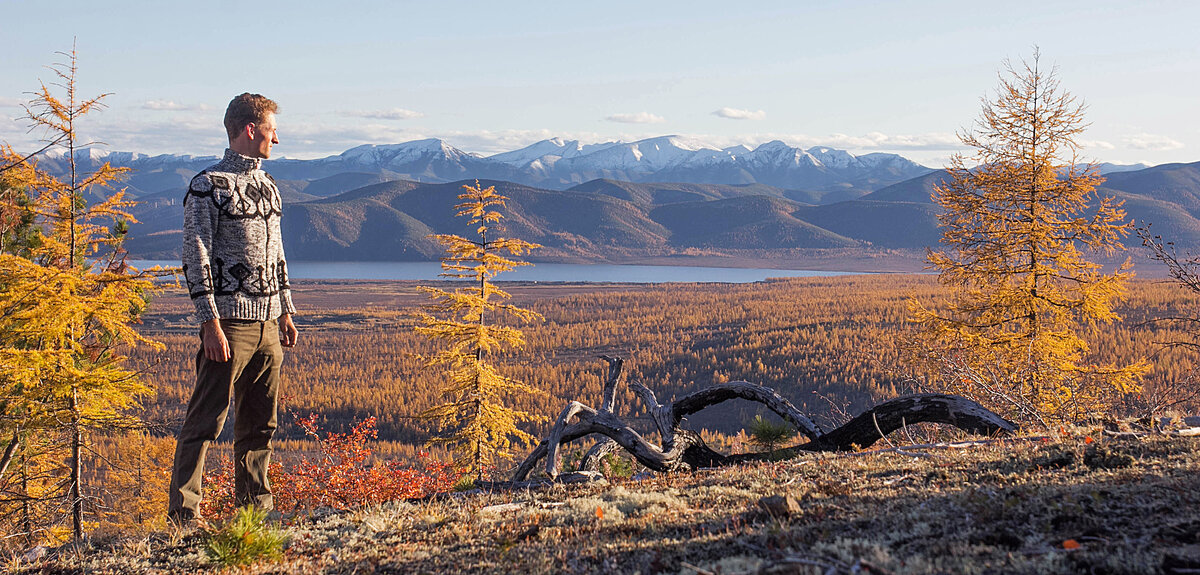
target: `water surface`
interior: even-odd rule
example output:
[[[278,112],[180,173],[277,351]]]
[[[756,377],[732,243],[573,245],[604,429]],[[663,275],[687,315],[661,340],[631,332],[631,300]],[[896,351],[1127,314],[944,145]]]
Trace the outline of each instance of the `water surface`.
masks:
[[[747,283],[773,278],[796,277],[824,277],[854,274],[859,272],[744,268],[701,267],[652,265],[568,264],[540,263],[503,273],[497,279],[504,281],[654,283],[689,282]],[[429,280],[440,279],[441,267],[437,262],[301,262],[288,263],[290,276],[294,279],[331,280]],[[178,266],[179,261],[161,260],[132,260],[130,264],[143,269],[157,265]]]

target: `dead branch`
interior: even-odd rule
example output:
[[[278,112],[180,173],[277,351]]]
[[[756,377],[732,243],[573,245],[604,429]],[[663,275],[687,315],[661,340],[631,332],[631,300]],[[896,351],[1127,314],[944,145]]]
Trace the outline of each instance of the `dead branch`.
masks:
[[[691,470],[723,466],[745,461],[770,460],[794,456],[801,452],[857,451],[868,447],[889,434],[910,424],[927,422],[949,424],[972,433],[987,435],[1012,434],[1018,427],[973,401],[958,396],[939,394],[919,394],[901,397],[882,403],[826,434],[806,415],[772,389],[744,381],[717,384],[697,391],[664,405],[659,403],[653,391],[638,382],[630,385],[644,404],[661,438],[660,444],[652,443],[614,414],[616,394],[623,364],[622,359],[604,356],[608,366],[601,407],[598,411],[578,401],[569,402],[555,421],[546,440],[539,443],[514,472],[512,481],[524,483],[536,465],[544,459],[546,475],[557,479],[561,469],[560,453],[562,444],[595,434],[603,437],[585,456],[579,467],[586,473],[594,473],[605,455],[622,448],[645,467],[657,471]],[[725,455],[710,449],[695,431],[680,427],[683,417],[734,398],[746,399],[763,405],[792,425],[810,440],[804,445],[775,452]]]

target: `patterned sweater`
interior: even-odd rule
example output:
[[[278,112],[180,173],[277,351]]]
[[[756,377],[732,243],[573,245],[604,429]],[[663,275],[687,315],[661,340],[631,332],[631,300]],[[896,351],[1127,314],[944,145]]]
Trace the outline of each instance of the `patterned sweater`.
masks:
[[[261,159],[246,157],[226,148],[224,159],[192,178],[184,203],[184,241],[182,259],[184,276],[200,323],[217,317],[264,321],[275,319],[283,313],[292,314],[296,312],[291,300],[287,269],[280,230],[282,207],[279,191],[272,178],[261,169]]]

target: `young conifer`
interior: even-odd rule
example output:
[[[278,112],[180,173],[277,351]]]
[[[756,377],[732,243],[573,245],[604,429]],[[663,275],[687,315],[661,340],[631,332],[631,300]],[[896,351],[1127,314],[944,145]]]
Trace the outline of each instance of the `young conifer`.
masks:
[[[543,318],[533,311],[502,302],[511,296],[491,282],[497,274],[528,264],[508,257],[522,255],[540,246],[526,241],[495,236],[502,215],[493,208],[504,207],[507,198],[497,193],[493,185],[483,189],[477,181],[474,186],[464,185],[456,215],[468,217],[478,238],[473,240],[454,235],[433,235],[447,249],[442,261],[443,277],[472,280],[469,286],[450,291],[431,287],[420,288],[433,300],[418,316],[420,324],[416,331],[443,345],[442,349],[426,361],[428,366],[447,366],[451,382],[442,391],[446,402],[425,411],[422,416],[437,423],[442,433],[429,441],[430,445],[445,445],[451,448],[455,466],[474,475],[478,481],[496,459],[511,458],[514,443],[524,446],[531,444],[535,437],[518,427],[518,423],[541,421],[545,418],[507,407],[503,399],[516,394],[540,393],[529,385],[503,376],[488,359],[488,355],[504,349],[521,349],[524,345],[524,334],[517,328],[498,324],[507,316],[525,322]]]
[[[136,423],[127,413],[152,391],[126,363],[121,349],[140,344],[161,347],[140,335],[133,327],[153,290],[152,275],[126,266],[120,244],[131,216],[122,190],[90,206],[86,198],[93,190],[105,187],[125,171],[106,164],[87,174],[76,161],[83,144],[76,129],[80,117],[101,108],[104,95],[83,101],[76,96],[76,56],[72,50],[65,65],[53,67],[64,94],[59,98],[44,83],[26,111],[29,121],[46,132],[47,149],[56,146],[63,150],[61,175],[40,167],[37,156],[22,156],[6,145],[0,147],[0,168],[7,187],[22,192],[4,194],[0,213],[25,214],[5,221],[25,224],[20,249],[10,243],[0,255],[0,436],[6,457],[0,464],[0,489],[23,494],[24,500],[0,503],[1,529],[15,533],[38,528],[32,517],[71,517],[71,533],[78,538],[84,531],[83,467],[89,432],[123,429]],[[45,472],[36,468],[51,461],[57,469]],[[13,461],[24,461],[19,473],[11,473]],[[38,456],[38,465],[29,465],[28,454]],[[38,510],[37,506],[61,506],[65,508]],[[54,532],[43,525],[41,533]]]
[[[1143,360],[1130,365],[1097,365],[1087,362],[1088,346],[1079,333],[1084,327],[1119,319],[1112,306],[1123,297],[1132,271],[1128,260],[1112,273],[1104,273],[1102,265],[1088,259],[1085,251],[1110,256],[1123,249],[1121,241],[1131,230],[1119,201],[1098,195],[1097,187],[1103,180],[1092,163],[1080,167],[1076,137],[1085,129],[1084,106],[1060,88],[1055,72],[1040,69],[1038,54],[1018,69],[1009,66],[994,100],[985,100],[976,129],[961,136],[963,143],[976,151],[969,161],[960,154],[952,157],[948,180],[935,189],[934,199],[941,207],[942,251],[930,251],[929,263],[940,272],[940,282],[954,289],[954,297],[943,313],[910,301],[912,319],[923,328],[922,348],[937,366],[938,388],[970,396],[1015,419],[1044,426],[1053,421],[1069,421],[1107,410],[1124,394],[1135,391],[1148,366]]]

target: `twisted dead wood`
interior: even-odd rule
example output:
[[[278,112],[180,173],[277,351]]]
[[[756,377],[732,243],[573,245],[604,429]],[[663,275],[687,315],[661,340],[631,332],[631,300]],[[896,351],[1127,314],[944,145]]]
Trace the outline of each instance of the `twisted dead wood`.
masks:
[[[638,382],[630,385],[642,401],[661,438],[661,445],[651,442],[629,426],[614,413],[617,388],[623,364],[623,359],[601,356],[609,364],[599,411],[578,401],[571,401],[560,414],[546,439],[539,443],[514,472],[513,482],[524,481],[540,461],[544,459],[546,475],[557,478],[561,467],[561,448],[563,444],[594,434],[605,438],[590,449],[581,462],[581,469],[595,471],[605,455],[622,448],[648,469],[663,471],[723,466],[745,461],[770,459],[774,453],[721,454],[709,448],[696,432],[678,427],[685,416],[731,399],[739,398],[760,403],[792,425],[810,441],[789,451],[847,451],[869,447],[888,434],[906,425],[927,422],[948,424],[972,433],[987,435],[1009,434],[1017,431],[1017,426],[973,401],[959,396],[940,394],[919,394],[899,397],[880,404],[826,434],[808,417],[771,389],[744,381],[712,385],[664,405],[659,403],[653,391]]]

